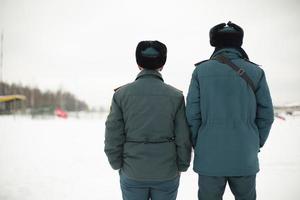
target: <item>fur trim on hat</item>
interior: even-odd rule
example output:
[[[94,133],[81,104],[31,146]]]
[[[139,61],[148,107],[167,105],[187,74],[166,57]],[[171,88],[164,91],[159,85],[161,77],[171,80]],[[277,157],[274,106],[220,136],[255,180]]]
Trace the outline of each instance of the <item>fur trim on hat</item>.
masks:
[[[158,69],[164,66],[167,56],[167,47],[162,43],[158,41],[142,41],[137,45],[136,52],[136,61],[139,66],[146,69]]]
[[[215,26],[211,29],[209,34],[210,38],[210,42],[211,46],[218,47],[218,48],[227,47],[240,47],[242,46],[244,33],[242,28],[234,23],[228,22],[227,25],[227,27],[225,23],[219,24]]]

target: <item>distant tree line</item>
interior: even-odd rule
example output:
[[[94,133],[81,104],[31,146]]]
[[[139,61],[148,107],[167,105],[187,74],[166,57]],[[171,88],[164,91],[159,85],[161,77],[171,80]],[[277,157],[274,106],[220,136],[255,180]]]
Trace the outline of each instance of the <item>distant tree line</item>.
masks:
[[[42,91],[38,88],[34,88],[26,86],[22,86],[21,84],[8,84],[0,81],[0,96],[5,95],[24,95],[26,98],[25,104],[26,108],[33,109],[33,110],[44,109],[54,110],[55,108],[59,107],[67,111],[79,111],[88,110],[88,106],[85,102],[78,99],[72,93],[60,90],[54,92],[52,91]]]

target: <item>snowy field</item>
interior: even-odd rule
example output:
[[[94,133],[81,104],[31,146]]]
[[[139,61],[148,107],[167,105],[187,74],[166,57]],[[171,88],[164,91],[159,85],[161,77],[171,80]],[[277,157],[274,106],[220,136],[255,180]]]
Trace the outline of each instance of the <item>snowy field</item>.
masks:
[[[110,168],[103,150],[104,136],[104,127],[105,115],[101,118],[89,119],[79,119],[71,118],[66,120],[57,118],[51,119],[33,119],[22,117],[0,117],[0,200],[120,200],[121,196],[118,173]],[[257,186],[258,200],[300,200],[300,117],[287,117],[286,121],[276,119],[268,141],[260,154],[260,160],[261,170],[257,178]],[[188,172],[182,174],[178,196],[178,200],[190,200],[197,199],[197,176],[190,167]],[[223,200],[234,200],[227,186]]]

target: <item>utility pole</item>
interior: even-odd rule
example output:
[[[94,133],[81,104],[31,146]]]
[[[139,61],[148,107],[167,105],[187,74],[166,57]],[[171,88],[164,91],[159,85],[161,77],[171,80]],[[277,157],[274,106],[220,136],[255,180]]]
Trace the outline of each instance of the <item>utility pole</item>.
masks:
[[[4,84],[2,84],[3,80],[3,47],[4,35],[3,30],[1,30],[0,43],[1,47],[0,45],[0,85],[1,83],[0,91],[0,95],[4,95],[5,91]]]
[[[1,40],[0,38],[1,42],[0,57],[0,82],[3,82],[3,48],[4,36],[3,29],[1,32]]]

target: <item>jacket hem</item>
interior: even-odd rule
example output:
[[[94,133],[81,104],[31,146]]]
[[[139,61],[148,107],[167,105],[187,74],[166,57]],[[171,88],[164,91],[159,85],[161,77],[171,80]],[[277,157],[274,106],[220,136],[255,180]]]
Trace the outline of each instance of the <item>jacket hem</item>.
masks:
[[[257,174],[260,170],[259,169],[253,170],[236,171],[218,171],[220,172],[212,171],[207,171],[199,170],[195,168],[193,168],[194,171],[200,175],[209,176],[249,176]]]
[[[179,176],[180,176],[179,172],[177,172],[174,176],[170,177],[166,177],[160,178],[161,177],[155,178],[151,178],[137,177],[133,177],[129,175],[127,175],[121,168],[119,171],[119,175],[122,176],[123,176],[130,179],[138,181],[167,181],[172,180],[178,177]]]

